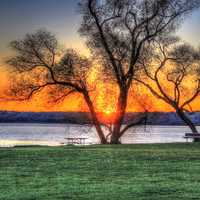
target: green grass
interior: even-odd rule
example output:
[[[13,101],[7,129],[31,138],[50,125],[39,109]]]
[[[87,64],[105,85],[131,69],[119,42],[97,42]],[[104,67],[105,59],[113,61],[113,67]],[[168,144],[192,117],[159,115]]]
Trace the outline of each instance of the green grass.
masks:
[[[200,144],[164,144],[160,145],[130,145],[108,146],[72,147],[30,147],[6,148],[0,149],[0,200],[72,200],[86,199],[91,200],[181,200],[200,199]]]

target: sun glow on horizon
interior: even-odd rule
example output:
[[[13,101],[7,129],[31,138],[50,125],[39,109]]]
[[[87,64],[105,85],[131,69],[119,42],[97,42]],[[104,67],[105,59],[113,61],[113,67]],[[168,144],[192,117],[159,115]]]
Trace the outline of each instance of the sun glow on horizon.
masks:
[[[106,110],[104,113],[107,115],[109,115],[113,113],[111,110]]]
[[[116,118],[116,113],[117,115],[116,110],[116,108],[114,107],[111,106],[113,105],[109,105],[107,106],[103,109],[102,110],[99,115],[99,117],[100,121],[107,124],[112,123],[114,122]]]

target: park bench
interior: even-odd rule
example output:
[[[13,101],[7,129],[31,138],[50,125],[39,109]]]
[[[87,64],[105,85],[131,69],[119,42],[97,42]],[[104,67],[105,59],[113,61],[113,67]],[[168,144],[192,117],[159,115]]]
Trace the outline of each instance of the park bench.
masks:
[[[200,139],[200,134],[198,133],[185,133],[184,139],[185,138],[188,142],[188,139]]]
[[[67,140],[67,144],[86,144],[86,142],[85,142],[87,138],[83,138],[82,136],[82,138],[78,137],[69,137],[65,138]]]

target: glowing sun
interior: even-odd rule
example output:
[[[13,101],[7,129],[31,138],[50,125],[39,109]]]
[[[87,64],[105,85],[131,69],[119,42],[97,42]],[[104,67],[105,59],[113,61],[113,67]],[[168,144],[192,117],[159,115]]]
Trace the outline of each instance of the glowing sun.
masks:
[[[103,112],[107,115],[110,115],[114,113],[114,111],[110,109],[107,109]]]

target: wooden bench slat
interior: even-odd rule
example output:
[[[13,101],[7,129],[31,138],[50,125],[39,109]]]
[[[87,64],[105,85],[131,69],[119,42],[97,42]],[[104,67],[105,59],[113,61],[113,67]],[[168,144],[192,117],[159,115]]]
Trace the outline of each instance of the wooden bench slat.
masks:
[[[185,134],[184,138],[187,139],[200,139],[200,134],[198,133],[185,133]]]
[[[196,133],[197,134],[191,133],[185,133],[185,136],[196,137],[196,136],[200,136],[200,134]]]

